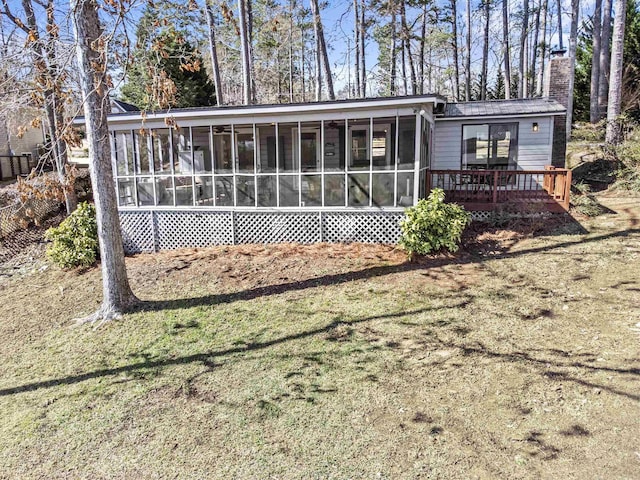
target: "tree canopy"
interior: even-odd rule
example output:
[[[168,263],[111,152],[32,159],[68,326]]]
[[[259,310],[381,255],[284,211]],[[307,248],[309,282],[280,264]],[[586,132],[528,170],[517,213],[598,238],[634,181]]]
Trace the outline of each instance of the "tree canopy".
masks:
[[[216,105],[215,88],[204,66],[204,60],[198,49],[189,40],[187,31],[176,21],[169,22],[163,15],[157,3],[146,7],[137,29],[137,42],[132,55],[133,60],[126,76],[126,81],[121,90],[122,98],[144,110],[155,110],[172,107],[179,108]]]

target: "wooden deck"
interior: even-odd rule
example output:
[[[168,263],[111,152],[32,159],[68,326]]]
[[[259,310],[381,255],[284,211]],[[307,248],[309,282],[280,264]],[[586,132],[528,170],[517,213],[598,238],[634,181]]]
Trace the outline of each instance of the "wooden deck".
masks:
[[[548,166],[543,170],[530,171],[518,170],[430,170],[427,175],[427,191],[436,188],[442,188],[446,193],[445,201],[458,203],[471,211],[488,211],[505,208],[520,211],[533,211],[566,212],[569,208],[571,177],[571,170]]]

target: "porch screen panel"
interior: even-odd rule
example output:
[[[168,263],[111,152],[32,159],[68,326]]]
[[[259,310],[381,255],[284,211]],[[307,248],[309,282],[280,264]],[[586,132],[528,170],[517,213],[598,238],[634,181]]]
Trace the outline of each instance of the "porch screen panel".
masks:
[[[177,206],[193,206],[193,176],[177,176],[174,178],[175,186],[175,202]]]
[[[331,207],[345,207],[345,174],[324,174],[324,205]]]
[[[364,119],[348,120],[348,152],[349,156],[348,169],[352,171],[363,170],[370,170],[371,160],[371,153],[370,118]]]
[[[157,175],[167,175],[171,174],[171,164],[170,133],[170,129],[153,129],[151,133],[153,148],[154,173]]]
[[[236,178],[236,206],[250,207],[255,206],[255,176],[237,175]]]
[[[232,159],[231,127],[227,125],[219,125],[213,127],[213,143],[214,165],[214,173],[219,174],[225,174],[233,172]]]
[[[215,206],[224,207],[230,207],[234,206],[234,185],[233,176],[215,176]]]
[[[302,172],[317,172],[321,170],[321,122],[301,122],[300,127],[300,133],[298,138],[297,128],[292,137],[293,143],[293,153],[294,157],[301,157],[299,162]]]
[[[255,143],[253,131],[253,127],[250,125],[248,126],[234,126],[234,130],[236,135],[236,171],[243,173],[254,173],[255,155]]]
[[[277,207],[277,179],[275,175],[257,176],[258,188],[258,193],[257,202],[259,207]]]
[[[154,182],[152,177],[143,176],[145,177],[137,177],[136,182],[138,205],[143,206],[151,206],[156,204],[154,194]]]
[[[364,207],[369,206],[370,182],[369,184],[370,177],[368,173],[360,173],[356,174],[348,174],[348,205],[352,207]]]
[[[324,122],[324,132],[323,136],[324,148],[324,157],[323,159],[325,172],[335,172],[344,171],[345,167],[345,120],[329,120]]]
[[[301,183],[302,207],[317,207],[322,206],[322,175],[303,175],[301,178]]]
[[[211,133],[209,127],[192,127],[193,148],[194,150],[193,169],[195,174],[212,173],[212,155],[210,143]]]
[[[275,125],[268,125],[257,125],[256,127],[258,138],[257,142],[258,148],[258,163],[257,167],[258,173],[272,173],[276,172],[277,152],[276,153],[277,144],[279,144],[280,150],[279,155],[284,157],[284,138],[280,135],[278,143],[276,140],[276,130]]]
[[[395,161],[395,141],[396,117],[388,118],[374,118],[371,142],[372,156],[372,165],[374,170],[393,170]],[[390,196],[393,198],[393,191]]]
[[[279,175],[279,207],[299,207],[299,176],[295,175]]]
[[[116,166],[116,179],[118,199],[119,206],[135,206],[137,202],[137,195],[134,175],[135,150],[134,137],[130,129],[125,131],[116,131],[113,135]]]
[[[166,176],[160,177],[155,177],[156,201],[156,205],[161,206],[170,206],[174,205],[174,199],[173,178]]]
[[[397,206],[403,207],[407,207],[413,205],[414,181],[414,172],[397,172],[397,191],[396,198]]]
[[[152,152],[150,151],[151,149],[150,136],[146,133],[142,134],[138,131],[135,135],[136,159],[136,174],[150,174],[152,169],[152,165],[150,161]]]
[[[184,128],[180,129],[172,129],[173,162],[174,174],[190,174],[193,172],[192,159],[192,147],[190,133],[190,128]]]
[[[398,149],[397,168],[400,170],[413,170],[415,167],[415,140],[416,136],[415,127],[415,117],[400,117],[398,123]]]
[[[377,207],[386,207],[394,205],[394,173],[383,173],[385,174],[374,173],[372,176],[372,186],[371,190],[372,194],[372,206]]]
[[[299,165],[299,156],[294,154],[293,150],[294,148],[293,138],[294,134],[297,135],[298,131],[298,122],[294,123],[278,123],[278,135],[283,137],[284,143],[284,147],[278,159],[279,163],[279,172],[284,173],[293,172],[297,172],[300,170]]]
[[[116,131],[114,134],[114,142],[116,157],[116,171],[118,176],[124,176],[133,175],[134,171],[134,151],[133,136],[130,130],[125,131]]]

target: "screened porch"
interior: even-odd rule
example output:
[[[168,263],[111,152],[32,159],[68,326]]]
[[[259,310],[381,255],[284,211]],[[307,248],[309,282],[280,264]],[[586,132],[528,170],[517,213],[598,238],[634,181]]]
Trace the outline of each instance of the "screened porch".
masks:
[[[397,209],[413,205],[424,191],[428,161],[430,125],[420,113],[409,115],[379,116],[368,115],[355,118],[339,118],[314,121],[281,121],[185,126],[181,127],[112,129],[111,138],[119,207],[163,207],[239,209],[303,209],[320,208],[333,209],[348,208]]]

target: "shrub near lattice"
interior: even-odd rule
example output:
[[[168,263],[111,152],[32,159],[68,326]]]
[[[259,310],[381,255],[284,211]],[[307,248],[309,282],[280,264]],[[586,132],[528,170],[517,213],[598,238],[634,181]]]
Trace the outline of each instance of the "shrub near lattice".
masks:
[[[427,199],[421,199],[416,206],[406,209],[405,213],[406,217],[401,223],[402,234],[400,244],[410,256],[421,255],[447,250],[453,252],[458,250],[464,228],[470,223],[470,214],[462,207],[456,204],[449,204],[444,202],[445,195],[443,189],[433,189]]]
[[[87,202],[82,202],[74,212],[57,227],[50,228],[45,234],[45,238],[52,242],[47,249],[47,256],[56,264],[64,268],[93,265],[98,257],[99,248],[95,207]]]

